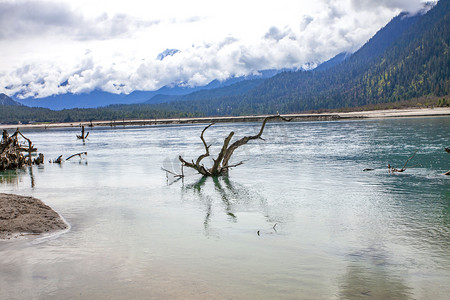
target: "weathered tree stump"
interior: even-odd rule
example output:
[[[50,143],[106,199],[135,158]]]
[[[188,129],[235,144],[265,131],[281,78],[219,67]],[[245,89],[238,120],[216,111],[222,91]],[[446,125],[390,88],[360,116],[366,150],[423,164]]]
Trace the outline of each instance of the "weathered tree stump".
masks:
[[[83,124],[81,127],[81,135],[76,135],[78,139],[82,139],[83,141],[84,142],[87,138],[89,134],[89,133],[88,131],[86,135],[85,132],[85,128]]]

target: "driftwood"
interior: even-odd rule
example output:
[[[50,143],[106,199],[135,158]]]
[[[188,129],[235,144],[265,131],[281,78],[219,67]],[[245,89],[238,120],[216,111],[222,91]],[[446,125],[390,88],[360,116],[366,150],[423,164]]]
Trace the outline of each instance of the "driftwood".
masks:
[[[64,160],[69,160],[74,157],[79,156],[81,159],[82,157],[82,155],[87,155],[87,152],[82,152],[78,153],[71,155],[65,159],[63,159],[63,155],[61,155],[56,159],[48,161],[51,163],[55,163],[59,164],[63,163]]]
[[[418,150],[416,150],[413,155],[409,157],[406,161],[404,165],[401,169],[393,168],[389,163],[388,166],[389,173],[402,172],[406,171],[407,168],[406,167],[409,161],[416,155],[417,151]]]
[[[62,163],[62,159],[63,155],[60,155],[57,159],[48,161],[51,163],[56,163],[60,164]]]
[[[215,123],[210,124],[204,128],[200,135],[205,151],[206,152],[199,156],[195,162],[193,159],[190,163],[180,156],[178,157],[183,166],[195,169],[199,173],[204,176],[219,176],[228,175],[229,169],[243,164],[243,161],[236,164],[229,164],[232,155],[236,149],[252,140],[260,139],[265,140],[261,137],[267,121],[274,119],[280,119],[284,121],[292,121],[279,115],[275,115],[273,116],[269,116],[265,118],[258,134],[251,136],[246,136],[236,141],[230,145],[231,140],[234,135],[233,130],[225,139],[222,148],[216,159],[213,159],[213,166],[210,168],[205,167],[201,162],[205,158],[210,156],[209,148],[212,146],[207,144],[204,138],[204,132]]]
[[[40,153],[36,159],[32,160],[32,154],[37,151],[30,139],[26,137],[17,129],[14,134],[10,136],[6,130],[3,130],[2,139],[0,145],[0,170],[15,169],[23,167],[25,165],[30,165],[34,164],[38,165],[44,163],[44,156]],[[26,141],[28,145],[21,144],[19,138],[20,136]],[[25,155],[21,152],[25,152],[29,155]]]
[[[76,135],[78,139],[82,139],[84,142],[85,138],[86,140],[87,138],[89,134],[89,133],[88,131],[86,135],[85,133],[85,129],[84,125],[82,126],[81,127],[81,135]]]
[[[71,159],[72,158],[76,156],[79,156],[81,158],[82,155],[87,155],[87,152],[79,152],[81,153],[77,153],[70,156],[66,158],[66,161]]]

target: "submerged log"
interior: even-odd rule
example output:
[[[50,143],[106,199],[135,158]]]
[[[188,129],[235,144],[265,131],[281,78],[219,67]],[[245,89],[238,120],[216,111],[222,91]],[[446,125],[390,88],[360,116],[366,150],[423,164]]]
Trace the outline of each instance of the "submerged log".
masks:
[[[236,149],[246,144],[251,140],[262,139],[262,134],[266,124],[269,120],[276,119],[280,119],[284,121],[290,121],[292,120],[278,115],[273,116],[269,116],[265,118],[258,134],[251,136],[246,136],[236,141],[230,145],[231,140],[234,135],[233,131],[225,138],[221,150],[216,159],[213,159],[214,162],[212,167],[208,168],[201,164],[203,159],[210,156],[209,149],[211,145],[207,144],[204,138],[204,132],[215,123],[210,124],[204,128],[200,135],[205,151],[205,152],[198,157],[196,161],[192,160],[191,162],[186,161],[182,156],[178,157],[183,166],[192,168],[202,175],[205,176],[221,176],[228,175],[229,169],[243,164],[243,161],[236,164],[230,164],[231,157]]]
[[[63,155],[60,155],[57,159],[48,161],[51,163],[55,163],[60,164],[62,163],[62,159]]]

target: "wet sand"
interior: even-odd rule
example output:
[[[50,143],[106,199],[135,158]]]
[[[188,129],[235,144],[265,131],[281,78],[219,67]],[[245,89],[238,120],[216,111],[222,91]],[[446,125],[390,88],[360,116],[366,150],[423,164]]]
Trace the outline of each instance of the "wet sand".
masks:
[[[35,198],[11,194],[0,193],[0,239],[9,239],[31,234],[36,235],[63,230],[68,228],[68,226],[61,217],[61,216],[40,200]]]

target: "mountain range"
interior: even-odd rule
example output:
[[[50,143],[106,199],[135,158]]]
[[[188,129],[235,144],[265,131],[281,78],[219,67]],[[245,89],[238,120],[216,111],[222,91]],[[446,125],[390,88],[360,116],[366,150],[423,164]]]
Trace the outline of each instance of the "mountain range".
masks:
[[[287,70],[283,69],[281,70],[263,70],[254,75],[235,77],[230,78],[224,81],[214,80],[205,86],[190,87],[188,86],[165,86],[155,91],[135,91],[129,94],[115,94],[103,91],[97,90],[88,93],[74,94],[70,93],[35,99],[31,98],[21,99],[15,98],[15,101],[30,107],[39,107],[48,108],[54,110],[59,110],[75,108],[94,108],[116,104],[134,104],[141,103],[154,104],[176,100],[181,96],[203,90],[219,89],[233,84],[242,81],[257,79],[265,79]],[[158,59],[162,60],[167,56],[178,52],[174,49],[168,49],[158,55]]]
[[[58,112],[42,109],[30,116],[32,110],[16,106],[10,109],[18,113],[14,116],[24,121],[87,120],[99,119],[148,118],[173,116],[230,115],[288,113],[312,110],[343,108],[390,103],[424,97],[439,98],[439,104],[447,103],[450,89],[450,61],[449,57],[450,33],[450,0],[441,0],[428,11],[412,16],[404,12],[394,18],[355,53],[341,53],[312,70],[268,70],[254,76],[233,78],[223,82],[213,81],[208,86],[195,88],[181,87],[164,87],[158,91],[148,92],[137,91],[128,95],[114,95],[99,91],[78,95],[63,95],[35,100],[20,100],[21,104],[43,106],[55,109],[62,109],[76,106],[80,107],[99,106],[115,103],[117,104],[95,109],[71,109]],[[176,49],[168,49],[163,55],[174,55]],[[5,113],[5,118],[11,118],[12,114]],[[124,103],[136,103],[129,105],[121,105]]]
[[[283,72],[263,81],[257,86],[243,94],[210,97],[206,99],[196,99],[191,95],[182,96],[184,100],[158,106],[162,108],[184,111],[195,111],[207,115],[233,115],[300,112],[309,110],[343,108],[394,102],[427,96],[440,97],[449,95],[450,87],[450,62],[449,55],[450,33],[449,29],[450,19],[450,0],[441,0],[425,14],[410,15],[403,13],[392,19],[385,27],[381,29],[361,48],[351,55],[341,54],[312,71]]]
[[[23,105],[21,104],[16,101],[15,101],[9,97],[5,94],[4,93],[0,93],[0,105],[5,106],[19,106]]]

